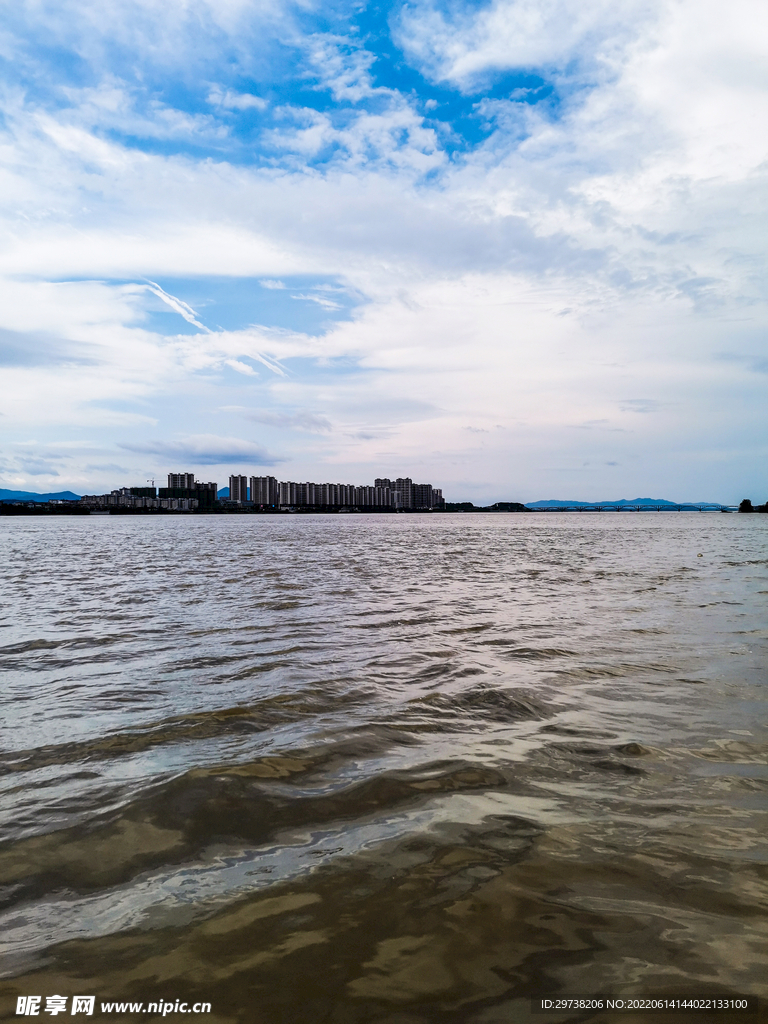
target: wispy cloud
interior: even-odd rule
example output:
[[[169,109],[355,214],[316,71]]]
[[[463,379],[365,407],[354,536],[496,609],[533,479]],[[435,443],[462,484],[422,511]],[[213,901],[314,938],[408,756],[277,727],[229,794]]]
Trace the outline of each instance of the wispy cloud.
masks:
[[[340,304],[328,299],[321,295],[311,294],[304,294],[298,293],[291,296],[292,299],[304,300],[313,302],[328,310],[337,310],[343,308]]]
[[[626,399],[621,402],[620,406],[620,410],[624,412],[631,412],[644,414],[656,412],[664,407],[664,403],[657,400],[644,398]]]
[[[97,347],[81,343],[74,343],[70,340],[58,337],[54,333],[13,331],[0,328],[0,366],[29,366],[51,366],[64,363],[82,366],[98,365]]]
[[[245,93],[238,93],[229,89],[225,90],[215,85],[210,91],[207,98],[207,102],[212,105],[228,109],[241,111],[253,109],[264,111],[269,105],[268,101],[256,95]]]
[[[127,451],[158,456],[166,461],[192,466],[237,464],[268,466],[276,465],[286,459],[271,454],[258,444],[238,438],[224,437],[209,434],[187,435],[179,440],[149,440],[144,442],[122,443],[118,446]]]
[[[197,318],[198,314],[188,304],[168,293],[159,285],[149,280],[147,284],[149,290],[159,298],[175,312],[182,316],[185,320],[207,333],[213,333],[210,329],[200,322]]]
[[[743,353],[729,353],[716,353],[714,358],[727,362],[738,364],[753,372],[763,374],[768,373],[768,358],[763,355],[759,355]]]
[[[247,413],[246,418],[255,422],[284,429],[297,430],[319,433],[327,432],[332,429],[331,423],[325,416],[302,412],[294,414],[288,414],[264,411]]]
[[[30,475],[37,476],[46,476],[59,477],[59,468],[49,461],[42,459],[19,459],[19,466],[22,471]]]
[[[261,353],[253,351],[254,352],[248,352],[251,358],[260,362],[277,376],[285,377],[287,375],[284,369],[276,359],[272,359],[267,357]]]
[[[113,462],[107,462],[103,463],[87,463],[84,468],[89,472],[108,473],[128,474],[130,471],[129,467]]]

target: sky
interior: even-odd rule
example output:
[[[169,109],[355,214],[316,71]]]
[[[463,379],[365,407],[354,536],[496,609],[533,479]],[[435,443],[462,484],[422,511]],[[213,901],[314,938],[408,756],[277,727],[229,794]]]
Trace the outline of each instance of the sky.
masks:
[[[768,499],[766,240],[768,236],[768,6],[759,0],[533,0],[366,2],[362,0],[22,0],[5,4],[0,35],[0,432],[0,488],[97,493],[187,471],[225,487],[231,473],[371,485],[376,476],[406,476],[442,488],[448,501],[648,498],[731,502]]]

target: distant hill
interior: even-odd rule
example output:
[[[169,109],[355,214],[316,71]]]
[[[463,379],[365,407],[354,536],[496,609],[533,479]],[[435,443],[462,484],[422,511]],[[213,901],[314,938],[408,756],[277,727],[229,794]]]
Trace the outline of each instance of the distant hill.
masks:
[[[572,500],[544,500],[525,504],[528,509],[543,508],[574,507],[621,506],[628,506],[644,505],[661,506],[666,505],[675,507],[680,506],[692,506],[707,505],[718,508],[723,507],[720,503],[706,501],[682,502],[670,501],[666,499],[639,498],[631,500],[625,499],[587,502]]]
[[[217,498],[223,498],[228,499],[230,494],[229,487],[225,487],[217,490]]]
[[[66,491],[51,493],[41,493],[22,491],[17,491],[4,489],[0,489],[0,501],[16,501],[20,500],[24,501],[45,502],[52,500],[79,500],[81,496],[70,491]]]

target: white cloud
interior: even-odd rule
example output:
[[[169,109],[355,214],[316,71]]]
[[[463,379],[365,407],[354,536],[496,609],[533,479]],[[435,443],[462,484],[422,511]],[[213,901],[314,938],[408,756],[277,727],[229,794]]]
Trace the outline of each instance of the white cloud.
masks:
[[[258,64],[270,39],[277,35],[288,38],[300,31],[294,13],[302,6],[283,0],[261,0],[257,5],[248,0],[172,0],[159,4],[154,0],[114,0],[108,5],[92,0],[40,0],[32,5],[16,5],[5,19],[6,37],[16,60],[26,49],[24,43],[30,36],[39,45],[54,44],[64,51],[74,52],[85,66],[108,68],[120,63],[146,77],[147,70],[169,74],[194,71],[212,62],[221,63],[222,48],[245,68]]]
[[[80,88],[64,87],[61,91],[69,103],[55,117],[39,114],[36,119],[40,127],[61,144],[66,145],[68,140],[83,139],[82,132],[97,131],[114,132],[143,139],[178,140],[199,143],[203,140],[215,142],[222,140],[228,135],[228,128],[208,115],[197,113],[191,114],[168,105],[152,97],[147,98],[137,89],[109,75],[96,87]]]
[[[266,144],[278,150],[288,150],[306,157],[311,157],[316,155],[333,141],[335,134],[330,116],[319,112],[311,108],[299,108],[291,106],[285,106],[277,109],[276,114],[284,120],[295,123],[299,127],[279,128],[266,131],[263,137]]]
[[[222,107],[226,109],[242,111],[252,109],[263,111],[269,106],[268,101],[256,95],[245,93],[237,93],[231,90],[225,90],[218,86],[213,86],[208,95],[208,103],[214,106]]]
[[[322,85],[330,89],[336,101],[347,101],[355,103],[373,96],[392,97],[396,95],[392,90],[374,86],[369,72],[376,59],[374,55],[359,46],[350,45],[350,39],[326,34],[313,34],[306,42],[305,49],[311,65],[316,71]]]
[[[237,372],[247,376],[257,377],[258,373],[250,364],[244,363],[242,360],[232,359],[225,360],[225,364]]]
[[[284,124],[264,132],[262,137],[266,145],[277,151],[287,151],[307,159],[323,156],[335,167],[354,173],[361,170],[368,175],[378,165],[399,168],[420,175],[437,170],[446,163],[435,129],[424,125],[422,117],[409,102],[387,92],[388,101],[380,111],[356,110],[347,117],[343,125],[336,126],[330,114],[305,107],[284,106],[275,111]]]
[[[405,6],[399,18],[397,37],[398,44],[432,77],[471,89],[493,72],[512,69],[560,71],[567,66],[586,64],[593,74],[596,68],[608,73],[620,48],[636,41],[644,29],[658,17],[663,5],[639,0],[627,0],[619,6],[609,0],[583,0],[577,4],[570,0],[495,0],[486,6],[456,5],[448,12],[431,2]]]

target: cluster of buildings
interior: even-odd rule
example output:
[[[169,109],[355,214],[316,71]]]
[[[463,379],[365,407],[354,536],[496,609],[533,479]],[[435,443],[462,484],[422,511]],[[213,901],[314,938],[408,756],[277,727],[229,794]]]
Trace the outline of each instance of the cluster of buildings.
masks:
[[[249,506],[253,508],[271,509],[309,507],[321,509],[340,508],[362,508],[382,510],[427,510],[444,506],[442,491],[428,484],[414,484],[411,478],[377,478],[373,486],[358,486],[345,484],[280,481],[270,476],[263,477],[235,475],[229,477],[229,498],[219,499],[217,483],[196,481],[192,473],[169,473],[167,487],[124,487],[102,495],[84,495],[80,502],[92,508],[139,508],[193,511],[225,507]]]
[[[377,478],[373,486],[357,486],[349,484],[279,481],[274,477],[249,477],[237,475],[229,477],[229,502],[249,503],[261,507],[299,507],[306,506],[329,507],[348,507],[390,509],[429,509],[439,507],[443,504],[442,490],[434,488],[429,484],[414,484],[411,478]]]
[[[153,485],[144,487],[124,487],[103,495],[85,495],[80,498],[81,503],[90,507],[147,508],[188,511],[214,507],[218,499],[218,487],[216,482],[202,482],[194,480],[194,474],[168,474],[168,486],[157,488]]]

